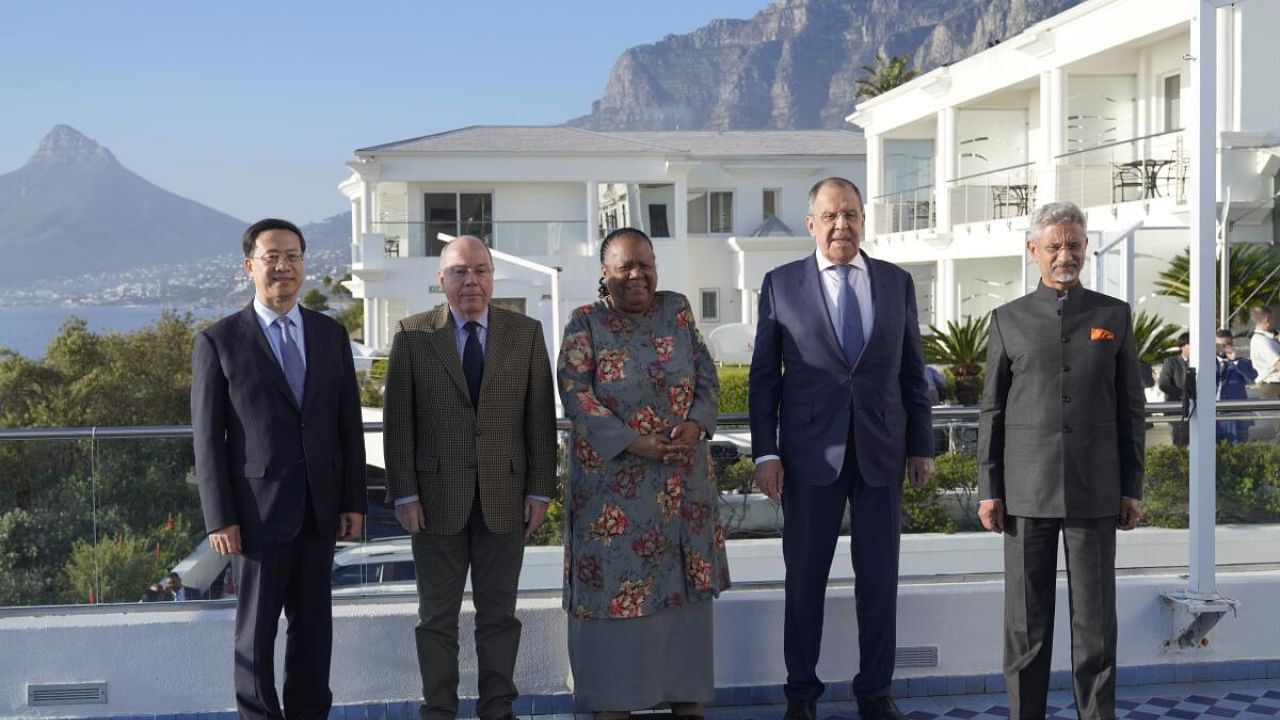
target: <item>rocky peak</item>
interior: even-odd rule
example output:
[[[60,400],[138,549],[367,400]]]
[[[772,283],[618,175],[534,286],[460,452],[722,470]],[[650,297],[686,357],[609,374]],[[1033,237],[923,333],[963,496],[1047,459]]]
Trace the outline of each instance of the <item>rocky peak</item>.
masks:
[[[41,141],[37,149],[30,159],[29,163],[116,163],[116,160],[109,150],[68,125],[58,124]]]
[[[922,72],[972,55],[1082,1],[1078,0],[774,0],[749,20],[715,20],[686,35],[669,35],[655,43],[629,48],[616,60],[602,98],[593,104],[591,113],[568,123],[594,130],[793,129],[848,127],[843,118],[855,108],[856,81],[879,53],[891,56],[907,54]]]

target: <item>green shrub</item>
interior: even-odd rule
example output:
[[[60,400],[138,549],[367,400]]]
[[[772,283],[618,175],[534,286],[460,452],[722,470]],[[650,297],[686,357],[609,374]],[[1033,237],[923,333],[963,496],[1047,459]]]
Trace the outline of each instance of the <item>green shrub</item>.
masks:
[[[1221,524],[1240,523],[1280,523],[1280,446],[1267,442],[1253,441],[1232,445],[1224,443],[1218,445],[1216,469],[1216,522]],[[1187,447],[1157,446],[1147,449],[1143,510],[1143,524],[1168,528],[1188,528],[1189,498],[1189,464]]]
[[[745,366],[733,366],[725,365],[717,368],[720,387],[719,402],[719,413],[748,413],[748,382],[749,368]]]
[[[745,487],[752,491],[753,487],[755,465],[751,457],[743,456],[727,467],[716,479],[717,488],[722,492],[737,492],[741,488]]]

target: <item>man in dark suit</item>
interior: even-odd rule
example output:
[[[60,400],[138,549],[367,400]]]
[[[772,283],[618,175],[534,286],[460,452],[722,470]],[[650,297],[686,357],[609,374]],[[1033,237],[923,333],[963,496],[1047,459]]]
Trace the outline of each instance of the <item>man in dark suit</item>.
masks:
[[[1065,537],[1070,603],[1073,680],[1078,715],[1085,720],[1115,719],[1116,646],[1115,569],[1116,529],[1130,530],[1138,524],[1144,461],[1144,398],[1132,324],[1132,310],[1125,302],[1082,288],[1079,280],[1087,247],[1085,216],[1074,204],[1063,202],[1044,205],[1033,214],[1027,248],[1042,277],[1035,292],[997,308],[991,315],[985,385],[979,425],[979,515],[984,528],[1004,533],[1005,579],[1004,669],[1012,719],[1044,718],[1050,674],[1059,532]]]
[[[1184,332],[1178,336],[1176,342],[1178,353],[1167,357],[1162,364],[1158,384],[1166,402],[1182,402],[1188,388],[1194,397],[1194,386],[1187,386],[1190,351],[1190,335]],[[1189,428],[1186,419],[1171,423],[1172,442],[1176,446],[1185,447],[1189,440]]]
[[[304,277],[305,240],[295,224],[267,218],[250,226],[244,235],[244,268],[256,288],[251,305],[198,333],[194,341],[191,402],[198,487],[211,549],[232,558],[233,577],[238,588],[234,676],[240,718],[326,718],[333,700],[328,685],[332,639],[330,578],[335,541],[358,538],[366,505],[362,419],[350,345],[345,329],[332,319],[298,306],[297,296]],[[273,657],[278,622],[282,609],[288,621],[283,710],[275,688]]]
[[[494,267],[488,248],[479,239],[463,235],[447,245],[441,255],[437,277],[448,303],[400,321],[393,344],[385,386],[384,435],[388,493],[401,525],[411,534],[421,610],[415,636],[424,696],[422,720],[453,720],[458,710],[458,619],[469,566],[472,579],[479,696],[475,714],[482,720],[510,719],[517,692],[513,678],[521,628],[515,609],[525,539],[541,525],[556,487],[556,428],[551,368],[540,323],[523,315],[491,306]]]
[[[1217,399],[1222,400],[1240,400],[1249,398],[1246,387],[1257,379],[1258,373],[1249,358],[1239,357],[1234,345],[1234,336],[1228,328],[1222,328],[1217,331],[1215,337],[1215,348],[1217,359]],[[1225,441],[1232,444],[1248,441],[1252,422],[1244,420],[1223,420],[1217,422],[1216,431],[1218,442]]]
[[[905,465],[914,484],[922,485],[933,471],[931,417],[912,277],[903,270],[859,251],[865,225],[860,191],[848,180],[830,177],[815,184],[810,193],[806,224],[817,246],[814,254],[771,270],[763,279],[749,385],[749,408],[756,483],[767,496],[782,503],[784,520],[785,602],[784,653],[787,670],[787,720],[813,720],[824,685],[815,674],[821,642],[826,584],[846,505],[850,506],[860,658],[853,688],[861,716],[867,720],[904,719],[889,694],[894,666],[901,496]]]

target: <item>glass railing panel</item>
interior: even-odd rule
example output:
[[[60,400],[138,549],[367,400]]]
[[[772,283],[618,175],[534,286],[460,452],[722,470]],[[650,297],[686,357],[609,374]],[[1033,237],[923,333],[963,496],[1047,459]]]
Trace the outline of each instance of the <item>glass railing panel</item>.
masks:
[[[936,210],[934,206],[934,189],[932,185],[927,185],[878,196],[872,200],[875,208],[875,229],[878,234],[882,234],[922,230],[936,226]]]
[[[208,546],[195,479],[192,443],[190,437],[114,437],[95,441],[93,457],[96,484],[98,541],[94,561],[99,570],[97,599],[98,603],[129,603],[143,601],[186,601],[221,598],[229,582],[229,559],[212,552]]]
[[[948,182],[948,191],[951,204],[951,219],[954,224],[985,222],[1027,216],[1035,206],[1037,186],[1035,182],[1032,163],[1016,165],[961,177]]]
[[[1191,172],[1190,157],[1185,144],[1183,131],[1179,130],[1071,150],[1055,158],[1058,199],[1071,201],[1082,207],[1115,205],[1130,202],[1166,202],[1176,205],[1185,205],[1188,182]]]
[[[95,493],[91,442],[87,440],[0,439],[0,606],[80,604],[96,602],[101,593],[99,583],[100,564],[96,562],[95,550],[102,533],[95,510],[103,502]]]

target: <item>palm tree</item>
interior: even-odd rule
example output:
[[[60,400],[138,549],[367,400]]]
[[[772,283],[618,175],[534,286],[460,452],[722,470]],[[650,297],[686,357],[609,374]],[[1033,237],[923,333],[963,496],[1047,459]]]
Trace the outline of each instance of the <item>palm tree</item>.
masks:
[[[1183,330],[1179,326],[1165,322],[1162,317],[1142,311],[1134,318],[1134,338],[1139,360],[1143,364],[1149,366],[1159,365],[1164,359],[1177,350],[1176,340]]]
[[[965,405],[977,404],[981,390],[981,376],[987,352],[989,313],[978,316],[966,316],[962,322],[947,321],[945,332],[929,324],[929,334],[921,338],[926,361],[931,363],[946,364],[955,381],[956,402]]]
[[[858,87],[854,98],[873,97],[888,91],[913,79],[919,75],[919,70],[907,66],[911,56],[905,54],[889,58],[882,54],[877,54],[874,67],[863,65],[862,70],[867,74],[862,78],[856,81]]]
[[[1229,300],[1233,317],[1241,315],[1248,305],[1271,305],[1280,299],[1280,259],[1274,254],[1270,245],[1247,243],[1230,245],[1230,285]],[[1188,248],[1171,260],[1167,268],[1159,273],[1155,285],[1157,294],[1175,298],[1185,303],[1190,301],[1190,256]],[[1220,259],[1216,264],[1215,278],[1220,276]],[[1243,321],[1247,322],[1247,317],[1241,317]]]

